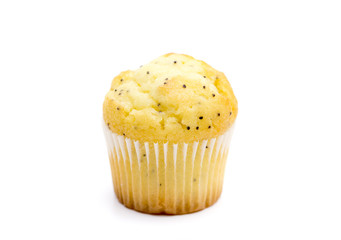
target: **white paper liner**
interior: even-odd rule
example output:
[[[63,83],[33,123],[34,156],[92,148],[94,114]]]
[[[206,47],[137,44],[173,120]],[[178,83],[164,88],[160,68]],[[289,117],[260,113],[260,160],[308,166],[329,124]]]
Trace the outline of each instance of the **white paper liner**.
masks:
[[[224,134],[216,138],[188,143],[171,144],[169,143],[155,143],[135,141],[126,137],[113,133],[103,121],[103,127],[108,150],[115,193],[120,202],[126,206],[135,210],[149,213],[180,214],[188,213],[198,211],[207,207],[215,203],[221,194],[223,182],[226,161],[229,147],[233,131],[233,126]]]

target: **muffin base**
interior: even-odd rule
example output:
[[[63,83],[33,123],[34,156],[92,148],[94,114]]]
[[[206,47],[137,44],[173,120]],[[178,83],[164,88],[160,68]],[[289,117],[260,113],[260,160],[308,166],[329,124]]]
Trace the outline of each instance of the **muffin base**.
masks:
[[[224,134],[216,138],[189,143],[181,143],[177,144],[165,143],[154,143],[135,141],[120,135],[113,133],[104,123],[103,126],[108,149],[114,189],[116,195],[119,201],[127,207],[141,212],[153,214],[184,214],[199,211],[213,205],[219,198],[222,191],[225,168],[233,127],[232,127]]]

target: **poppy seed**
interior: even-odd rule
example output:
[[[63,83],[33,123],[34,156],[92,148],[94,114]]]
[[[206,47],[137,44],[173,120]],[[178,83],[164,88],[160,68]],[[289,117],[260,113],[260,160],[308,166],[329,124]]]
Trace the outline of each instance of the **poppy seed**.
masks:
[[[199,130],[199,126],[198,127],[197,125],[196,130]]]
[[[184,83],[183,88],[186,88],[186,85]]]
[[[202,120],[203,118],[203,116],[200,116],[199,119]]]
[[[190,128],[191,127],[187,126],[187,130],[190,130]]]
[[[215,97],[215,94],[212,94],[213,97]]]

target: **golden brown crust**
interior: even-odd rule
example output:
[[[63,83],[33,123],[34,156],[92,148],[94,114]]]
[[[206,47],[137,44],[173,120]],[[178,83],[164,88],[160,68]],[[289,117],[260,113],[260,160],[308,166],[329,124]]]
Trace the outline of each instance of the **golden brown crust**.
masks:
[[[224,133],[234,122],[238,111],[237,102],[230,85],[224,74],[214,69],[203,61],[197,60],[190,56],[182,54],[169,53],[158,58],[146,65],[135,71],[124,71],[113,79],[110,90],[107,94],[103,106],[103,114],[104,120],[113,132],[124,135],[134,140],[153,142],[189,142],[216,137]]]

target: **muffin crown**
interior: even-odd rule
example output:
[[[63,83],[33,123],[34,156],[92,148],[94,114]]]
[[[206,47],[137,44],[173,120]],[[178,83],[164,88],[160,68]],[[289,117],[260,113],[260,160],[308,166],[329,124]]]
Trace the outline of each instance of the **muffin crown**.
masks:
[[[230,85],[224,74],[216,70],[204,62],[187,55],[170,53],[156,59],[134,71],[124,71],[113,79],[110,90],[106,95],[103,106],[103,114],[104,120],[112,132],[123,135],[132,139],[147,142],[191,142],[216,137],[227,131],[234,122],[238,111],[237,102]]]

